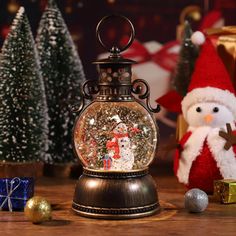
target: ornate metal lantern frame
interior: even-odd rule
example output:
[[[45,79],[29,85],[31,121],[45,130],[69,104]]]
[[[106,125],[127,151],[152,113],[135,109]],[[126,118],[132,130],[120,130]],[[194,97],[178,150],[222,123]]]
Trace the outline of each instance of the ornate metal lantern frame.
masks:
[[[161,111],[159,106],[152,108],[149,101],[150,93],[149,85],[145,80],[137,79],[132,82],[131,77],[132,77],[131,66],[135,62],[131,60],[123,58],[120,53],[128,48],[132,44],[135,34],[134,28],[130,20],[123,16],[117,15],[110,15],[105,17],[98,23],[96,31],[97,37],[102,46],[110,52],[110,57],[93,62],[99,66],[99,80],[89,80],[84,83],[82,89],[83,93],[83,97],[79,105],[73,106],[73,110],[78,116],[75,122],[73,140],[75,154],[82,160],[75,144],[75,135],[80,124],[81,117],[85,116],[86,111],[91,107],[98,103],[107,104],[131,104],[135,103],[148,113]],[[84,170],[82,175],[77,182],[73,201],[72,208],[75,212],[83,216],[96,218],[115,219],[122,219],[144,217],[155,213],[160,210],[156,185],[152,177],[148,173],[148,167],[155,156],[142,168],[138,168],[123,171],[115,170],[105,170],[93,168],[83,162]],[[106,20],[116,17],[120,17],[128,22],[131,28],[131,35],[127,44],[122,49],[115,46],[110,49],[103,43],[100,34],[100,28]],[[150,117],[156,136],[156,141],[158,144],[159,138],[158,128],[154,119]],[[85,107],[86,99],[94,101]],[[153,155],[155,155],[156,145],[153,150]],[[144,99],[144,103],[139,101]]]

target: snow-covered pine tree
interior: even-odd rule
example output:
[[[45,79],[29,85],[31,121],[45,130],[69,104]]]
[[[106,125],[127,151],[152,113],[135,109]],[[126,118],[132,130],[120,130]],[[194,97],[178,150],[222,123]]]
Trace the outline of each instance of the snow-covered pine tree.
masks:
[[[14,20],[10,31],[3,45],[0,57],[0,144],[0,162],[29,162],[42,160],[45,156],[47,145],[47,109],[43,82],[40,71],[37,53],[28,20],[23,7],[21,7],[18,12]]]
[[[179,60],[177,65],[177,69],[176,73],[174,77],[174,85],[177,92],[183,96],[185,96],[187,92],[188,86],[190,82],[192,73],[194,69],[195,62],[198,56],[198,50],[199,52],[198,46],[194,45],[191,40],[192,30],[190,25],[188,21],[187,22],[186,20],[184,29],[182,42],[180,51]]]
[[[74,162],[71,137],[74,120],[75,117],[72,115],[69,108],[71,104],[75,103],[81,99],[81,92],[80,88],[85,79],[82,65],[69,32],[61,14],[54,0],[49,0],[48,5],[43,14],[40,23],[36,40],[37,48],[39,52],[39,57],[46,91],[46,95],[48,107],[49,121],[49,152],[51,156],[50,164]]]

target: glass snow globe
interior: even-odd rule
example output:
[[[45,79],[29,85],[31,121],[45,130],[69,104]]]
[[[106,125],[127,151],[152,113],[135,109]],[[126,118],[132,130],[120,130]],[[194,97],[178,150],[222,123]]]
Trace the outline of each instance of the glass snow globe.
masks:
[[[144,80],[140,79],[132,81],[131,67],[134,61],[122,57],[119,53],[129,47],[133,41],[134,37],[134,29],[132,23],[124,16],[111,15],[103,18],[99,23],[97,27],[97,36],[101,44],[105,47],[107,46],[101,40],[99,28],[107,20],[115,17],[119,17],[126,20],[131,25],[131,36],[127,44],[123,48],[113,47],[107,50],[111,53],[109,57],[95,62],[98,66],[99,74],[99,80],[89,80],[84,83],[83,88],[84,97],[82,102],[79,107],[74,106],[74,111],[79,114],[74,124],[73,138],[73,144],[75,153],[82,163],[84,170],[76,185],[72,208],[77,213],[84,216],[99,218],[113,218],[117,219],[134,218],[145,216],[153,214],[159,210],[159,206],[155,183],[152,178],[148,173],[148,167],[155,157],[157,145],[159,141],[158,129],[156,123],[151,113],[160,111],[159,105],[155,108],[151,108],[149,101],[149,86]],[[85,99],[91,99],[93,100],[89,105],[85,106]]]

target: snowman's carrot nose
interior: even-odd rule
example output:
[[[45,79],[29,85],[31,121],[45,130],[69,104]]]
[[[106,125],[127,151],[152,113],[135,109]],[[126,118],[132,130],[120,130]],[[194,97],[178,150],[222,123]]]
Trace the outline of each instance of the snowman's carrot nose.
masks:
[[[209,115],[204,116],[204,119],[206,123],[211,123],[213,119],[213,116],[211,114],[207,114]]]

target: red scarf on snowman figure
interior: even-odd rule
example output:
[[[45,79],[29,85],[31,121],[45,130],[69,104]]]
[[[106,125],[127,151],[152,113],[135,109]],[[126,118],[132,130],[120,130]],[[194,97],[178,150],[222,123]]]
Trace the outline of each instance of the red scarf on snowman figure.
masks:
[[[125,129],[121,130],[121,133],[116,131],[113,129],[112,135],[113,133],[113,139],[108,141],[106,145],[106,148],[109,150],[113,150],[114,152],[114,154],[112,158],[117,159],[121,158],[120,157],[120,149],[118,140],[125,137],[129,137],[128,131],[126,130],[125,132]],[[137,128],[133,127],[129,130],[132,131],[130,132],[137,133],[141,131]],[[120,124],[124,124],[126,126],[123,122],[119,122],[116,127]],[[127,130],[127,127],[126,128]]]
[[[120,157],[120,150],[118,142],[118,139],[125,137],[129,137],[128,134],[129,133],[121,134],[113,133],[113,140],[110,141],[110,140],[107,142],[106,147],[108,150],[114,150],[114,153],[113,158],[115,159],[119,159]]]

